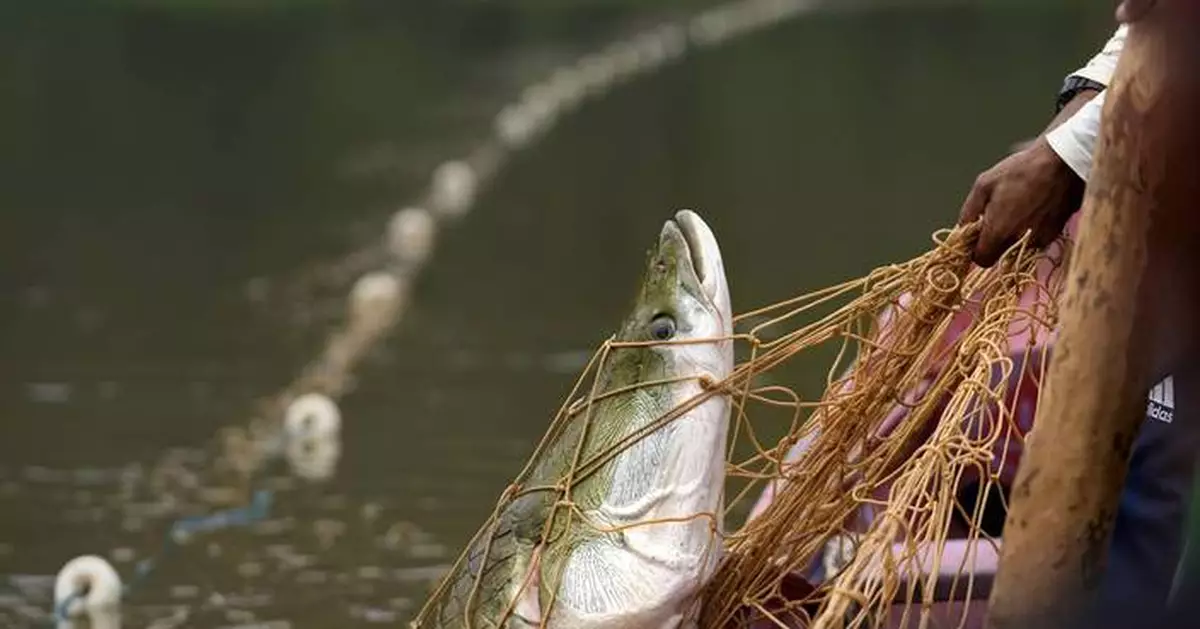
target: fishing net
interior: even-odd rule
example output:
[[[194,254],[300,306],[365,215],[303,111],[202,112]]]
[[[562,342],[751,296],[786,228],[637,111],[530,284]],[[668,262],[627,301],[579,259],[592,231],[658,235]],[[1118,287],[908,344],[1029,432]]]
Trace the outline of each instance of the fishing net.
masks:
[[[939,612],[935,626],[961,626],[979,613],[987,593],[976,586],[977,572],[990,572],[997,545],[1005,514],[1006,484],[1012,481],[1024,435],[1031,426],[1056,314],[1054,298],[1064,277],[1066,242],[1039,253],[1018,242],[991,270],[971,266],[966,252],[972,228],[939,234],[934,250],[905,264],[882,268],[861,279],[742,316],[767,319],[749,330],[753,354],[743,365],[745,382],[820,344],[834,344],[839,348],[821,399],[805,404],[783,385],[744,392],[737,424],[747,432],[761,425],[746,409],[751,401],[791,407],[808,416],[771,448],[754,443],[752,454],[730,465],[730,476],[747,481],[731,507],[758,491],[763,494],[750,521],[726,539],[727,554],[704,597],[704,626],[922,626],[921,616]],[[848,303],[822,315],[822,305],[856,292]],[[780,329],[771,341],[759,340]]]
[[[693,609],[700,627],[970,626],[986,603],[987,556],[996,556],[1008,492],[1024,437],[1031,424],[1056,317],[1055,305],[1070,244],[1065,239],[1041,252],[1018,241],[992,269],[971,266],[968,253],[976,225],[935,233],[932,250],[907,262],[880,267],[864,277],[736,316],[734,340],[741,354],[732,374],[722,382],[705,382],[696,396],[630,435],[611,439],[586,458],[574,447],[568,474],[558,479],[533,479],[531,473],[549,442],[573,430],[589,432],[590,408],[620,391],[603,390],[594,376],[618,345],[611,341],[600,347],[527,466],[504,493],[494,512],[433,595],[412,626],[503,626],[520,612],[522,587],[531,587],[538,571],[515,537],[544,554],[552,544],[569,544],[573,530],[621,534],[591,519],[572,492],[614,456],[717,394],[732,400],[724,513],[698,513],[671,521],[645,520],[636,526],[704,526],[720,541],[707,582]],[[513,533],[512,509],[533,495],[547,508],[535,531]],[[800,380],[789,365],[807,357],[829,362],[821,388]],[[506,574],[531,575],[515,588]]]

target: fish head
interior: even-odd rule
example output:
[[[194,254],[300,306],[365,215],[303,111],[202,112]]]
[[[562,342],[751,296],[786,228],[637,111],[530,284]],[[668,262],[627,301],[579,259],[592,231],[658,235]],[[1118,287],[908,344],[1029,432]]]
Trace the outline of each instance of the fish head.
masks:
[[[649,343],[648,348],[676,365],[669,375],[705,376],[719,381],[727,376],[732,364],[732,319],[729,289],[717,240],[708,225],[693,211],[681,210],[663,224],[657,243],[651,251],[641,288],[632,309],[615,338],[616,343]]]

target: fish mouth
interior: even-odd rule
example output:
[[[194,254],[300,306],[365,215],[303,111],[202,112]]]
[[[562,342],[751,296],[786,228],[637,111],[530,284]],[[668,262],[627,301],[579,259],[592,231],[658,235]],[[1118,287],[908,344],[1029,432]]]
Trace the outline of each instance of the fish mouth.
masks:
[[[680,210],[664,227],[664,235],[667,230],[674,228],[678,230],[680,239],[688,254],[687,258],[691,264],[692,269],[706,295],[711,299],[717,299],[719,290],[719,281],[722,274],[720,253],[715,236],[705,222],[692,210]]]

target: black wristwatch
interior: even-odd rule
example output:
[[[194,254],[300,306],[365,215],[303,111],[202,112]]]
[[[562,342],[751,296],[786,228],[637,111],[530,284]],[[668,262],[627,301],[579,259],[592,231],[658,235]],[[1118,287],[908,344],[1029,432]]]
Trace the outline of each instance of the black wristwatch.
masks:
[[[1056,104],[1056,113],[1061,112],[1063,108],[1081,92],[1087,90],[1103,91],[1106,86],[1098,82],[1079,76],[1073,75],[1066,78],[1062,87],[1059,92]]]

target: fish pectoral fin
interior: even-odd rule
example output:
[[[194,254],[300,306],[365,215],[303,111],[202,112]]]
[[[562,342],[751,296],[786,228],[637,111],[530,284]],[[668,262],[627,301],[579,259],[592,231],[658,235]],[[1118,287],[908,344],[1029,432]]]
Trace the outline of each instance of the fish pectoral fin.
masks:
[[[539,574],[539,565],[540,549],[534,547],[526,553],[522,553],[520,561],[514,564],[512,577],[510,581],[509,599],[512,603],[512,609],[506,625],[512,629],[541,627],[541,614],[539,600],[540,581]]]

